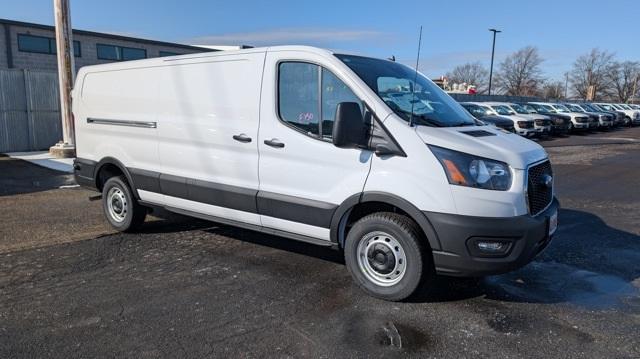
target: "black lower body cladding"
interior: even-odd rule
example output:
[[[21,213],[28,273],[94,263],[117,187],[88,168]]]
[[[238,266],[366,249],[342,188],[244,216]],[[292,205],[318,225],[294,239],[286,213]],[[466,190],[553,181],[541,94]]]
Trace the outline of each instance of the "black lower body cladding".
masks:
[[[466,216],[428,212],[424,212],[436,231],[442,247],[441,251],[433,251],[433,258],[437,274],[465,277],[476,277],[504,273],[522,267],[534,259],[549,243],[551,239],[549,233],[550,217],[558,212],[559,204],[555,198],[550,206],[544,211],[536,216],[527,215],[507,218],[495,218]],[[495,256],[485,256],[479,255],[473,246],[479,240],[498,241],[508,243],[508,249],[503,255]]]
[[[130,168],[119,165],[117,166],[124,173],[137,199],[137,191],[142,190],[211,205],[252,213],[259,213],[263,215],[325,228],[330,228],[333,215],[338,206],[333,204],[286,195],[222,184],[134,168]],[[77,183],[84,187],[97,190],[96,171],[100,169],[100,163],[91,160],[77,159],[74,163],[74,172]]]
[[[73,166],[76,183],[83,187],[91,188],[92,189],[96,189],[95,178],[95,171],[97,162],[78,158],[74,162]]]

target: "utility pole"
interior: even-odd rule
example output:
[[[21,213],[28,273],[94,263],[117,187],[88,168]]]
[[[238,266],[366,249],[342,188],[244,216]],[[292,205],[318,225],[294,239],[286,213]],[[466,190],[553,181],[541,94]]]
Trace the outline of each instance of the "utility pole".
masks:
[[[72,29],[70,17],[69,0],[53,0],[54,8],[55,24],[56,44],[58,67],[59,90],[60,104],[60,111],[62,122],[63,140],[50,148],[50,153],[58,157],[75,157],[75,132],[71,104],[71,91],[73,87],[75,72],[74,56],[73,51]]]
[[[493,40],[492,51],[491,60],[490,71],[489,82],[488,95],[491,95],[492,83],[492,78],[494,62],[495,46],[496,38],[496,34],[502,32],[502,31],[494,29],[489,29],[489,31],[493,32]]]
[[[567,100],[568,98],[568,89],[569,73],[567,72],[565,72],[565,84],[564,95],[564,99]]]

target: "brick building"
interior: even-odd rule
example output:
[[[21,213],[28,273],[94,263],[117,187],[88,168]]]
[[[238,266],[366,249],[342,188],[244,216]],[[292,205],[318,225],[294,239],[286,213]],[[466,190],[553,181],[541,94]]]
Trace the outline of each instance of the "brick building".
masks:
[[[214,50],[207,48],[186,45],[110,34],[79,30],[73,30],[74,52],[76,70],[83,66],[118,61],[130,60],[201,52]],[[56,71],[57,67],[55,36],[54,27],[45,25],[0,19],[0,69],[19,69]]]

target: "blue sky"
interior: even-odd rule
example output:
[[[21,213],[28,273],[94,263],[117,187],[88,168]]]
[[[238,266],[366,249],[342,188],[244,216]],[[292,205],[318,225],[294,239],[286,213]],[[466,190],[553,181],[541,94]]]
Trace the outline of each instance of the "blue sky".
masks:
[[[577,56],[595,47],[614,52],[620,60],[640,60],[640,0],[576,0],[499,1],[479,0],[435,1],[431,0],[345,1],[324,0],[320,1],[272,1],[138,0],[71,0],[72,23],[74,28],[192,44],[247,44],[251,45],[302,44],[345,50],[380,57],[395,55],[400,62],[415,63],[419,25],[423,25],[423,41],[420,70],[433,77],[440,76],[457,64],[472,61],[490,62],[491,34],[487,29],[493,27],[503,30],[497,39],[496,58],[497,63],[511,52],[528,45],[537,46],[546,60],[543,65],[547,78],[560,78]],[[52,0],[0,0],[0,18],[49,24],[53,23]]]

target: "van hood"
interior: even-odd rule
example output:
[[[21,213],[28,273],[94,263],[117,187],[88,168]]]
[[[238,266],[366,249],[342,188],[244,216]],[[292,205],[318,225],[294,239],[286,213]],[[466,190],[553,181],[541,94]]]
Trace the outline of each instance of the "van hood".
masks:
[[[503,162],[516,169],[526,169],[528,165],[545,159],[549,156],[541,146],[534,142],[517,135],[489,126],[443,127],[416,126],[416,133],[426,144],[445,148]]]
[[[519,114],[515,115],[500,115],[509,118],[514,121],[531,121],[534,119],[532,118],[525,117],[528,115],[524,115]]]
[[[581,117],[589,117],[586,113],[574,112],[562,112],[559,114],[562,114],[567,115],[572,117],[570,118]]]

